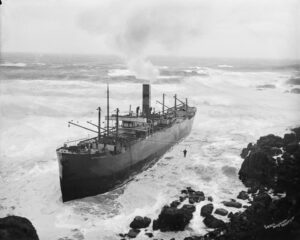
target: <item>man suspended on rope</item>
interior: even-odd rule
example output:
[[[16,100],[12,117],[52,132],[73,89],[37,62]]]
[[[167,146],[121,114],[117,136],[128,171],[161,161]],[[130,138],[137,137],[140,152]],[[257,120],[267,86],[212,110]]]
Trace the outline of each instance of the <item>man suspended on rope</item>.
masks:
[[[186,149],[183,150],[184,156],[185,157],[186,157],[187,151]]]

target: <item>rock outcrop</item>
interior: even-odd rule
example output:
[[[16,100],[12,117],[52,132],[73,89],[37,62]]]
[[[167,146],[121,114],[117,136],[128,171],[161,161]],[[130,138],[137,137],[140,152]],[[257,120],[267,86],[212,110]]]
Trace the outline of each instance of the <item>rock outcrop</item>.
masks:
[[[195,206],[186,204],[187,205],[183,205],[183,207],[178,209],[177,207],[168,206],[164,206],[160,214],[159,215],[158,219],[153,221],[153,230],[161,230],[162,232],[169,231],[183,231],[185,228],[189,223],[193,216],[193,212],[195,211]]]
[[[130,227],[136,229],[146,228],[150,225],[151,221],[151,219],[147,217],[136,216],[132,222],[131,221]]]
[[[217,218],[212,215],[209,215],[205,217],[203,221],[205,225],[209,228],[220,228],[225,227],[225,223],[221,220]]]
[[[228,213],[229,212],[225,209],[221,208],[217,208],[215,211],[215,215],[216,214],[223,216],[226,216]]]
[[[285,134],[283,138],[271,134],[260,138],[255,144],[248,144],[247,148],[243,149],[241,155],[244,161],[239,172],[239,177],[248,188],[248,194],[245,191],[239,192],[238,199],[249,200],[250,204],[243,212],[229,213],[230,222],[225,224],[203,236],[188,237],[184,240],[248,240],[252,239],[259,240],[285,240],[283,239],[295,240],[300,239],[300,148],[299,144],[300,138],[300,128],[294,128],[291,133]],[[224,206],[236,205],[236,201],[224,202]],[[209,214],[210,218],[206,219],[208,226],[214,219]]]
[[[214,207],[212,203],[208,203],[210,204],[207,204],[202,207],[200,212],[201,216],[205,217],[212,214]]]
[[[21,217],[17,216],[6,216],[8,217],[0,218],[0,239],[3,240],[18,240],[16,239],[25,240],[39,240],[37,233],[34,227],[30,221],[26,218]]]
[[[232,200],[230,201],[225,201],[221,202],[225,205],[224,206],[236,208],[241,208],[242,206],[242,204],[238,202]]]

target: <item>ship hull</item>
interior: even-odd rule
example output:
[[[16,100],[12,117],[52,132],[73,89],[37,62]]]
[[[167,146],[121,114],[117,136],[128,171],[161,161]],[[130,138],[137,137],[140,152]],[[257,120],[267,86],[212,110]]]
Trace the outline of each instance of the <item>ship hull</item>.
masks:
[[[57,152],[60,170],[60,182],[62,194],[62,199],[64,202],[76,199],[99,194],[104,193],[115,188],[128,180],[137,173],[145,169],[155,162],[173,146],[189,134],[191,130],[194,118],[179,121],[168,128],[156,132],[148,136],[147,138],[137,141],[133,144],[123,153],[116,155],[107,154],[103,156],[99,156],[91,154],[74,154]]]

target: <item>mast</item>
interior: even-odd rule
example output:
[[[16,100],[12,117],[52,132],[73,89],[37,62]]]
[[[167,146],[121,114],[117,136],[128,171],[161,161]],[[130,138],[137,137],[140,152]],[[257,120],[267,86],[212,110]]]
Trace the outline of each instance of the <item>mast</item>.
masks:
[[[107,136],[109,136],[109,85],[107,82]]]
[[[101,130],[100,132],[101,128],[101,107],[99,107],[97,108],[98,112],[98,142],[100,142],[101,134]]]
[[[163,92],[163,99],[162,112],[164,115],[165,105],[165,94]]]
[[[188,99],[186,97],[185,101],[186,100],[185,108],[186,112],[186,118],[188,115]]]
[[[118,136],[119,124],[119,110],[117,107],[116,112],[116,143],[117,141]]]
[[[176,93],[174,97],[175,99],[174,109],[175,117],[176,117],[177,101],[177,97]]]

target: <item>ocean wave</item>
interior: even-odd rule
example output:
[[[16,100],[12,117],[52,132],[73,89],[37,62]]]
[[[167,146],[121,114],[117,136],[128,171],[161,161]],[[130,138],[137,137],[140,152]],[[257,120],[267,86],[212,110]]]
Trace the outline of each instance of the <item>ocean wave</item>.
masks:
[[[300,85],[300,76],[294,76],[296,77],[291,77],[286,83],[290,85]]]
[[[112,69],[108,71],[107,75],[111,77],[121,77],[125,76],[123,77],[135,76],[135,74],[129,70],[127,69]]]
[[[0,66],[5,67],[25,67],[28,65],[25,63],[20,63],[22,62],[18,63],[4,62],[6,63],[1,63]]]
[[[222,64],[217,66],[220,68],[233,68],[233,66],[224,64]]]

